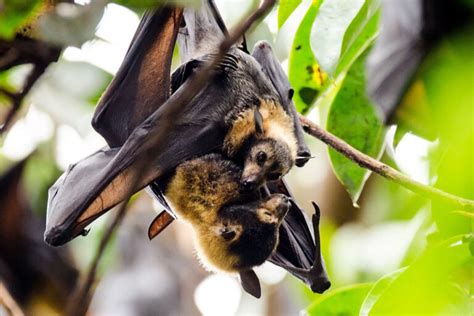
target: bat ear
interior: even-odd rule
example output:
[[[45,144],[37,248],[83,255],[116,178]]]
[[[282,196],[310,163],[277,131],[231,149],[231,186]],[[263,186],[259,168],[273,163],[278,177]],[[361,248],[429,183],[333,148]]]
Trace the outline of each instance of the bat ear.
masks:
[[[249,270],[241,271],[239,275],[240,275],[240,278],[241,284],[244,290],[251,295],[257,298],[261,298],[261,288],[260,283],[258,277],[255,272],[251,269]]]
[[[254,115],[255,125],[256,131],[258,135],[262,135],[264,133],[263,122],[263,118],[257,107],[256,107],[254,111]]]

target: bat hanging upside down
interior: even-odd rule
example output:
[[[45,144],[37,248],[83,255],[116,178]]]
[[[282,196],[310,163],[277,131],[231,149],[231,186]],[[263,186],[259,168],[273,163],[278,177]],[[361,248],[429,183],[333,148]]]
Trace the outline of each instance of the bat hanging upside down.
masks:
[[[122,65],[100,101],[93,119],[93,127],[107,140],[108,146],[71,166],[50,189],[45,237],[46,242],[55,246],[63,244],[79,235],[90,223],[134,192],[149,185],[155,198],[167,205],[163,195],[169,188],[160,183],[175,170],[209,154],[218,152],[221,156],[217,161],[231,161],[240,168],[232,182],[242,190],[254,191],[267,180],[281,178],[293,165],[302,166],[310,157],[291,97],[293,92],[286,76],[268,43],[258,42],[251,56],[244,47],[233,46],[222,60],[212,77],[194,98],[176,108],[175,99],[187,95],[192,75],[214,55],[226,32],[211,1],[205,0],[200,10],[163,7],[144,15]],[[319,210],[313,216],[314,235],[310,231],[303,212],[295,203],[291,203],[284,219],[271,215],[277,222],[279,241],[277,247],[268,260],[282,267],[305,282],[313,291],[321,293],[330,286],[320,251],[319,230]],[[253,214],[248,210],[279,209],[275,204],[271,207],[265,203],[279,201],[280,209],[287,203],[281,198],[254,199],[255,206],[249,207],[247,199],[237,193],[237,204],[217,204],[212,207],[216,222],[224,223],[233,208],[245,209],[242,214]],[[258,279],[253,270],[240,271],[242,284],[248,292],[259,295]],[[180,41],[180,54],[184,63],[170,78],[171,59],[176,38]],[[282,180],[267,183],[270,194],[282,194],[292,197]],[[159,216],[155,222],[159,224],[154,236],[174,219]],[[237,241],[246,235],[234,233]],[[208,197],[201,202],[204,206]],[[243,216],[240,223],[246,222]]]

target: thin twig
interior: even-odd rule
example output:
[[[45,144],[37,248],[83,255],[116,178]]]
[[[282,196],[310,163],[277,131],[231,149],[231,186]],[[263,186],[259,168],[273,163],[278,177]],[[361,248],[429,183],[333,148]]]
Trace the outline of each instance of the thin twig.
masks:
[[[21,92],[16,94],[12,93],[8,93],[6,90],[2,90],[3,94],[10,98],[11,102],[11,107],[4,121],[2,126],[0,128],[0,134],[7,130],[13,118],[20,107],[24,98],[29,92],[33,86],[39,78],[44,72],[48,64],[47,65],[39,64],[34,66],[33,70],[31,72],[28,76],[25,84]]]
[[[306,133],[318,139],[362,167],[370,170],[414,192],[427,198],[445,202],[464,210],[469,211],[474,211],[474,201],[456,196],[430,186],[425,185],[416,181],[375,159],[361,152],[337,137],[315,124],[305,117],[300,115],[299,119]]]
[[[100,261],[114,232],[119,226],[125,216],[129,199],[129,198],[121,204],[113,220],[108,227],[101,239],[95,255],[89,268],[83,283],[77,289],[69,300],[65,315],[74,316],[81,316],[86,314],[93,295],[92,288],[96,279],[97,272]]]

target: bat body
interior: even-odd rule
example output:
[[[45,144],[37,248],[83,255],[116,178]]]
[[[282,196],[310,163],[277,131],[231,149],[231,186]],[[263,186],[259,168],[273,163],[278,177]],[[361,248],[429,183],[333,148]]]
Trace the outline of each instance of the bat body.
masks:
[[[214,53],[220,39],[225,32],[205,2],[201,10],[184,10],[185,26],[181,27],[183,9],[161,7],[155,12],[146,14],[142,20],[123,63],[98,105],[92,124],[110,145],[70,167],[50,190],[45,240],[52,245],[61,245],[80,234],[86,226],[130,194],[148,185],[157,199],[163,200],[160,182],[184,162],[218,151],[227,159],[233,156],[234,162],[244,171],[246,167],[263,160],[257,152],[249,162],[245,158],[252,154],[251,149],[266,144],[262,139],[270,139],[289,150],[281,150],[272,143],[277,158],[289,153],[290,164],[303,165],[311,156],[304,142],[302,133],[291,98],[293,91],[278,61],[274,56],[269,45],[264,42],[258,43],[251,56],[237,47],[231,48],[203,89],[192,99],[175,107],[176,100],[187,96],[190,76]],[[313,216],[314,236],[310,232],[302,210],[293,202],[279,229],[279,243],[270,261],[286,269],[309,285],[313,291],[321,292],[330,287],[319,247],[319,213]],[[170,79],[169,72],[174,42],[177,36],[182,43],[180,54],[186,58],[185,63]],[[258,279],[251,269],[240,272],[243,288],[252,293],[259,292]],[[159,232],[174,219],[164,211],[153,224],[159,225],[154,231]],[[277,181],[269,186],[270,194],[281,193],[291,196],[283,182]],[[285,116],[284,124],[273,115],[265,116],[273,107]],[[273,163],[260,165],[266,177],[272,174]],[[243,132],[237,127],[242,119]],[[268,128],[273,124],[280,128]]]
[[[194,232],[199,257],[206,268],[212,271],[239,272],[243,270],[248,270],[265,262],[276,248],[278,241],[278,231],[281,223],[290,206],[288,198],[282,194],[276,194],[263,198],[258,190],[245,190],[240,183],[242,169],[237,165],[220,154],[209,154],[185,162],[178,166],[176,170],[167,183],[163,184],[165,196],[179,217],[191,224]]]

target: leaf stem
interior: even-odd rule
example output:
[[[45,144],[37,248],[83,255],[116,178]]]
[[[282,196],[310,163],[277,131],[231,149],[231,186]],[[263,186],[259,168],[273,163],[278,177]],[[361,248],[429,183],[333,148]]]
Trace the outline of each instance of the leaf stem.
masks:
[[[356,149],[341,139],[330,133],[311,121],[305,117],[300,115],[299,119],[306,133],[318,139],[360,166],[370,170],[385,178],[397,183],[413,192],[423,196],[429,199],[436,200],[450,204],[466,211],[474,211],[474,201],[467,199],[445,192],[441,190],[418,182],[405,175],[391,167],[365,154]]]

